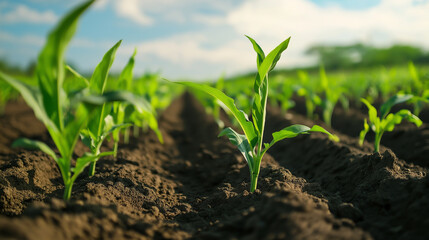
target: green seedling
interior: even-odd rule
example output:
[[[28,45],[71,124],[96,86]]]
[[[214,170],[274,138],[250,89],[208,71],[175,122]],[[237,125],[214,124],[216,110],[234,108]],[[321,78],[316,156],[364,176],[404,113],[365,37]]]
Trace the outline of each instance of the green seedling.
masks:
[[[135,50],[120,75],[117,88],[130,92],[132,92],[137,95],[142,105],[142,107],[136,109],[136,105],[124,103],[114,106],[114,119],[116,124],[127,123],[132,123],[134,126],[134,136],[137,136],[139,132],[139,128],[143,128],[143,132],[149,128],[153,130],[162,144],[163,142],[163,138],[157,122],[157,114],[156,110],[163,106],[168,105],[169,101],[166,103],[159,100],[157,75],[151,76],[149,78],[143,77],[134,82],[133,77],[133,70],[135,59],[136,51]],[[129,138],[129,129],[124,129],[124,142],[128,144]],[[113,137],[116,144],[119,140],[119,131],[115,131]],[[116,150],[115,151],[115,157],[116,155]]]
[[[91,110],[83,104],[73,103],[69,100],[63,88],[63,84],[65,72],[64,63],[64,55],[66,47],[74,34],[76,30],[78,20],[81,15],[94,1],[88,1],[73,10],[63,18],[57,26],[49,34],[46,44],[39,56],[36,71],[36,76],[39,88],[35,88],[20,81],[14,79],[5,74],[0,72],[0,78],[4,80],[19,91],[25,101],[33,110],[36,116],[46,127],[59,152],[59,156],[46,144],[42,142],[26,139],[19,139],[14,142],[12,146],[38,149],[46,153],[55,160],[59,167],[65,186],[63,198],[66,200],[70,199],[73,183],[86,166],[96,159],[104,155],[85,154],[84,156],[77,158],[73,169],[71,164],[73,152],[81,130],[85,125],[87,120],[90,115]],[[72,111],[74,115],[70,114]]]
[[[321,105],[323,110],[322,115],[323,113],[323,119],[326,124],[331,128],[331,122],[332,116],[335,106],[340,99],[343,107],[348,108],[348,101],[342,93],[346,91],[340,86],[339,86],[334,82],[329,80],[326,74],[325,68],[322,65],[320,68],[320,72],[321,86],[324,92],[325,97],[324,98]]]
[[[110,116],[112,103],[106,102],[95,108],[92,112],[91,116],[88,120],[88,123],[86,127],[82,129],[80,133],[83,143],[90,148],[92,154],[96,156],[100,154],[102,144],[109,135],[115,131],[122,128],[128,127],[131,124],[116,124],[111,114]],[[90,94],[98,95],[102,95],[105,91],[109,71],[114,60],[116,52],[122,41],[118,41],[109,51],[108,50],[101,61],[96,67],[92,76],[89,81],[89,85],[88,87]],[[94,175],[96,163],[99,158],[95,158],[90,164],[89,171],[90,176]],[[115,152],[104,152],[103,155],[111,155]]]
[[[307,118],[314,120],[314,112],[317,106],[319,105],[323,102],[317,94],[316,91],[317,88],[315,82],[310,79],[307,72],[301,70],[299,71],[298,72],[298,77],[300,81],[299,86],[300,84],[300,86],[297,91],[298,96],[302,96],[305,98],[306,112]]]
[[[272,81],[276,85],[271,88],[273,92],[270,96],[270,101],[273,103],[277,103],[281,109],[282,113],[285,113],[290,109],[295,106],[295,102],[292,99],[292,97],[295,92],[297,88],[293,82],[283,77],[277,77],[276,81]]]
[[[413,62],[409,62],[409,66],[408,64],[410,74],[413,81],[414,91],[410,89],[410,92],[413,92],[415,96],[412,100],[413,106],[414,106],[413,110],[413,114],[417,116],[419,116],[421,111],[424,107],[425,105],[429,103],[429,89],[427,89],[424,83],[420,78],[417,70]]]
[[[364,139],[370,128],[375,133],[374,148],[374,152],[379,152],[379,148],[382,135],[387,131],[393,131],[395,126],[396,125],[401,123],[404,119],[415,124],[417,127],[421,126],[422,122],[419,118],[410,112],[409,110],[403,109],[395,113],[389,113],[391,108],[392,107],[397,104],[405,102],[413,98],[413,95],[400,95],[398,94],[388,99],[385,103],[381,105],[380,110],[380,117],[377,116],[377,112],[376,108],[371,105],[367,100],[362,98],[361,101],[367,106],[368,110],[368,117],[364,121],[364,129],[360,133],[360,145],[363,145]]]
[[[117,82],[117,88],[123,90],[127,90],[132,89],[133,81],[133,70],[135,62],[136,49],[130,58],[128,62],[122,71]],[[113,122],[118,125],[125,123],[125,111],[128,104],[124,102],[114,102],[112,112],[111,114],[113,118]],[[114,153],[114,157],[118,156],[117,155],[118,147],[120,139],[120,129],[115,129],[112,134],[113,139],[114,143],[114,147],[113,151]],[[123,130],[128,132],[127,126],[125,126]]]
[[[200,90],[212,96],[220,101],[232,114],[237,120],[245,135],[239,134],[231,128],[225,128],[218,136],[227,136],[232,144],[236,145],[244,157],[247,162],[249,167],[251,180],[250,191],[253,192],[257,189],[257,183],[262,159],[267,150],[280,140],[287,138],[292,138],[300,134],[305,134],[311,132],[320,132],[325,133],[334,138],[336,138],[320,126],[315,125],[311,128],[303,125],[293,125],[285,128],[277,132],[273,133],[273,140],[269,143],[263,143],[263,138],[266,116],[266,109],[268,93],[268,73],[273,69],[280,58],[282,52],[287,48],[290,38],[280,44],[266,56],[260,46],[252,38],[248,37],[252,44],[257,54],[257,62],[258,72],[255,79],[254,86],[254,99],[252,109],[252,121],[249,121],[245,113],[237,108],[233,99],[229,97],[219,90],[210,86],[189,82],[179,82],[180,84]]]

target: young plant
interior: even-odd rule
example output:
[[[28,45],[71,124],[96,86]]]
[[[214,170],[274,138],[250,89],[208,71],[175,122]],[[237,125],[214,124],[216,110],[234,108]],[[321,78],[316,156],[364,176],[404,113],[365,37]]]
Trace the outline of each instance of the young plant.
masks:
[[[128,142],[129,134],[129,130],[127,127],[133,124],[135,128],[135,136],[137,136],[138,128],[145,127],[151,128],[156,134],[160,142],[162,143],[163,139],[157,124],[155,108],[159,105],[155,105],[155,101],[149,102],[141,92],[145,89],[145,85],[142,86],[141,82],[135,81],[133,79],[133,70],[135,61],[136,49],[123,69],[119,77],[118,81],[116,81],[114,88],[131,93],[134,92],[136,96],[133,101],[121,102],[117,102],[113,103],[112,113],[111,114],[113,122],[116,126],[122,126],[116,128],[113,130],[114,150],[114,155],[116,158],[118,146],[120,138],[120,130],[125,127],[124,134],[125,142]],[[156,83],[155,87],[154,92],[158,86]]]
[[[293,94],[294,94],[297,87],[296,87],[294,82],[284,78],[285,77],[278,76],[273,83],[277,84],[271,88],[274,92],[270,96],[270,101],[273,103],[277,103],[279,106],[282,112],[285,113],[291,108],[295,106],[295,102],[292,99]]]
[[[315,82],[311,81],[309,77],[307,72],[301,70],[299,71],[298,72],[298,77],[300,81],[299,86],[300,84],[300,86],[297,91],[298,96],[302,96],[305,98],[306,112],[307,118],[314,120],[314,112],[316,108],[316,106],[320,105],[322,101],[318,95],[317,96],[316,90],[317,88]]]
[[[115,124],[111,115],[110,116],[112,103],[106,102],[99,106],[97,106],[92,112],[91,116],[88,120],[87,126],[80,132],[83,143],[90,148],[92,154],[96,156],[100,154],[103,141],[113,132],[125,127],[129,127],[129,124]],[[109,71],[115,57],[116,52],[122,41],[118,41],[109,51],[108,50],[101,61],[97,66],[89,82],[88,88],[91,94],[98,95],[102,95],[105,91]],[[89,173],[90,176],[94,175],[96,163],[99,158],[95,158],[90,164]],[[103,155],[111,155],[115,152],[104,152]]]
[[[104,154],[85,154],[84,156],[77,158],[73,169],[71,165],[73,152],[81,130],[85,125],[88,118],[91,114],[91,109],[83,104],[69,101],[63,88],[63,84],[65,72],[64,63],[64,55],[66,47],[74,34],[77,26],[77,22],[81,14],[95,1],[88,1],[73,10],[63,18],[57,26],[49,34],[46,44],[39,56],[36,71],[36,76],[39,88],[35,88],[12,78],[5,74],[0,72],[0,78],[4,80],[20,92],[25,101],[33,110],[36,116],[46,127],[59,152],[59,156],[46,144],[42,142],[26,139],[19,139],[14,142],[12,146],[38,149],[46,153],[53,158],[58,165],[64,182],[65,188],[63,197],[66,201],[70,198],[73,184],[76,179],[86,166]],[[74,115],[69,113],[74,112]]]
[[[415,124],[418,128],[422,123],[422,121],[408,110],[404,109],[400,110],[395,113],[389,113],[392,106],[401,103],[405,102],[413,98],[413,95],[400,95],[398,94],[388,99],[385,103],[381,105],[380,110],[380,117],[377,116],[377,112],[376,108],[371,105],[367,100],[362,98],[361,101],[367,106],[368,110],[368,120],[367,117],[364,121],[364,129],[360,133],[360,145],[363,145],[364,139],[370,128],[375,134],[374,147],[374,152],[379,152],[379,147],[382,135],[387,131],[393,131],[395,125],[400,124],[404,119]]]
[[[223,103],[226,108],[232,113],[239,123],[245,135],[238,133],[231,128],[225,128],[218,136],[227,136],[232,143],[237,146],[239,150],[247,161],[249,167],[251,180],[250,191],[253,192],[257,189],[257,183],[262,159],[267,150],[280,140],[287,138],[292,138],[300,134],[305,134],[311,132],[322,132],[327,134],[332,137],[336,138],[320,126],[315,125],[311,128],[303,125],[293,125],[285,128],[277,132],[273,133],[273,140],[269,143],[263,143],[263,138],[266,116],[266,109],[268,93],[268,73],[273,69],[280,58],[282,52],[288,47],[290,37],[280,44],[266,56],[260,46],[252,38],[248,37],[252,44],[257,54],[257,62],[258,72],[255,79],[254,86],[254,100],[252,108],[252,121],[249,121],[245,113],[237,108],[233,99],[229,97],[217,89],[212,87],[191,82],[178,82],[186,86],[198,89],[214,97]]]
[[[408,91],[414,93],[415,97],[410,101],[414,104],[413,113],[414,115],[419,116],[420,113],[424,106],[429,103],[429,89],[426,88],[425,84],[420,78],[417,70],[413,62],[409,62],[409,71],[413,81],[413,84],[409,84],[414,86],[414,89],[410,86],[411,89]]]
[[[329,80],[326,74],[325,68],[322,65],[320,68],[320,72],[321,86],[324,92],[325,97],[324,98],[321,105],[323,110],[322,115],[323,113],[323,119],[326,124],[330,127],[331,127],[331,122],[332,116],[335,106],[340,99],[344,107],[345,105],[347,110],[348,106],[348,102],[346,98],[345,98],[343,94],[344,90],[334,82]]]

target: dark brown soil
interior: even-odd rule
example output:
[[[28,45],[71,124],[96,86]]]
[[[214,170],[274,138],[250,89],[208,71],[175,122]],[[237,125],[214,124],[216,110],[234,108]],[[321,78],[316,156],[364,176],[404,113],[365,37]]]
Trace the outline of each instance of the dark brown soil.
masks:
[[[422,126],[418,127],[405,121],[399,125],[396,126],[393,132],[385,132],[381,140],[381,145],[390,148],[399,158],[411,163],[426,167],[429,167],[429,123],[427,122],[425,117],[428,111],[425,109],[421,114],[422,119],[424,122]],[[360,108],[351,108],[347,112],[339,106],[334,109],[332,120],[332,127],[342,133],[352,138],[359,138],[359,134],[363,127],[364,120],[366,117],[367,109],[364,107]],[[296,98],[297,106],[293,109],[301,114],[306,114],[305,105],[303,99]],[[372,144],[374,139],[374,135],[370,130],[365,139]],[[399,111],[402,108],[408,108],[410,106],[402,105],[400,106],[395,106],[391,112]],[[321,112],[319,108],[317,114],[321,117]],[[322,123],[319,120],[318,123]]]
[[[415,166],[397,158],[393,152],[382,147],[383,154],[371,154],[371,145],[367,142],[362,149],[357,145],[357,139],[338,133],[343,142],[334,143],[323,135],[313,134],[283,141],[268,152],[263,161],[258,189],[255,193],[249,193],[249,170],[242,156],[225,138],[217,138],[218,128],[212,117],[205,114],[204,109],[191,95],[186,94],[176,100],[162,114],[159,122],[166,143],[160,145],[152,131],[131,139],[129,145],[122,144],[117,158],[109,157],[99,160],[94,177],[88,177],[85,173],[75,182],[71,201],[66,203],[61,200],[63,187],[61,177],[54,161],[41,152],[10,148],[11,142],[19,136],[23,136],[49,141],[48,135],[29,109],[19,102],[9,104],[5,115],[0,118],[0,239],[428,239],[429,183],[426,168]],[[296,114],[281,115],[277,109],[269,109],[266,134],[268,141],[272,132],[293,123],[310,124],[314,123]],[[76,154],[80,154],[85,150],[79,145]]]

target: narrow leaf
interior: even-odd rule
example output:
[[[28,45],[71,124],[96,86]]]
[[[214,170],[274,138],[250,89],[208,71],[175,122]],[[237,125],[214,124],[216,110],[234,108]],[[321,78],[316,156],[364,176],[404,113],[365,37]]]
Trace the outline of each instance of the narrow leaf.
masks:
[[[247,120],[243,112],[240,111],[236,106],[233,99],[229,97],[219,90],[209,86],[191,82],[175,82],[189,87],[191,87],[200,90],[216,98],[224,104],[233,115],[239,123],[245,134],[252,148],[256,145],[257,137],[254,128],[253,124]]]
[[[260,65],[263,61],[265,58],[265,54],[261,47],[258,45],[254,39],[246,35],[245,35],[250,41],[252,44],[254,49],[257,54],[257,67],[259,70]]]
[[[407,94],[397,94],[389,99],[383,104],[381,105],[380,109],[380,113],[381,119],[385,118],[386,116],[389,112],[391,108],[392,107],[397,104],[405,102],[413,98],[413,95]]]
[[[104,92],[109,72],[110,69],[115,57],[116,52],[122,41],[123,40],[120,40],[110,49],[106,52],[101,61],[97,66],[95,69],[93,74],[90,80],[90,85],[89,87],[92,93],[96,93],[101,94]]]
[[[49,35],[46,43],[38,58],[38,63],[36,69],[36,73],[39,83],[40,90],[43,95],[43,102],[44,108],[47,114],[53,121],[58,128],[62,130],[64,126],[62,121],[63,113],[63,101],[65,97],[65,94],[62,87],[64,79],[64,56],[66,47],[73,36],[76,30],[78,20],[81,15],[94,1],[88,1],[79,6],[65,16]]]
[[[252,149],[245,135],[239,134],[232,129],[228,127],[228,128],[223,129],[218,136],[219,137],[223,136],[227,136],[232,144],[233,144],[238,147],[239,151],[241,152],[248,164],[250,169],[253,169],[254,161],[252,153]]]
[[[264,79],[268,72],[272,70],[275,66],[278,61],[279,60],[282,53],[288,46],[290,39],[290,37],[281,43],[273,50],[267,55],[261,64],[259,69],[258,70],[259,75],[260,79]]]
[[[364,142],[365,137],[369,130],[369,126],[367,122],[367,119],[364,119],[364,129],[360,132],[359,137],[359,142],[360,146],[362,146]]]
[[[57,163],[58,159],[54,151],[48,146],[44,143],[39,141],[27,139],[28,138],[19,138],[13,142],[12,147],[20,147],[28,149],[39,150],[43,151],[44,152],[50,156],[51,156]]]

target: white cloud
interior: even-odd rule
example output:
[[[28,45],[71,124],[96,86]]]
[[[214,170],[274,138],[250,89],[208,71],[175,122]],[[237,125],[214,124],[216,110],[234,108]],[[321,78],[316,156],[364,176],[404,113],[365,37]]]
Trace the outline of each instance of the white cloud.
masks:
[[[139,24],[144,25],[150,25],[153,23],[153,19],[146,15],[141,9],[144,5],[142,1],[134,0],[123,0],[119,1],[115,1],[115,11],[116,9],[118,15],[125,18],[128,18],[133,21]]]
[[[39,12],[35,10],[31,9],[24,5],[18,5],[11,11],[6,13],[2,13],[2,16],[0,16],[0,22],[11,23],[52,23],[56,22],[58,18],[55,14],[55,13],[51,11]]]
[[[240,33],[251,35],[260,40],[262,46],[273,47],[288,36],[292,36],[290,47],[286,52],[294,62],[295,57],[303,58],[303,52],[312,45],[320,43],[335,44],[346,44],[354,42],[365,42],[373,44],[389,45],[396,42],[410,43],[428,47],[429,31],[429,2],[421,2],[417,4],[407,0],[384,0],[378,5],[368,9],[356,10],[348,10],[335,6],[321,7],[307,0],[255,0],[246,2],[228,14],[227,23]]]
[[[45,38],[43,37],[38,36],[34,35],[27,35],[19,36],[15,35],[5,32],[0,31],[0,43],[11,43],[21,45],[27,45],[41,47],[45,42]]]

